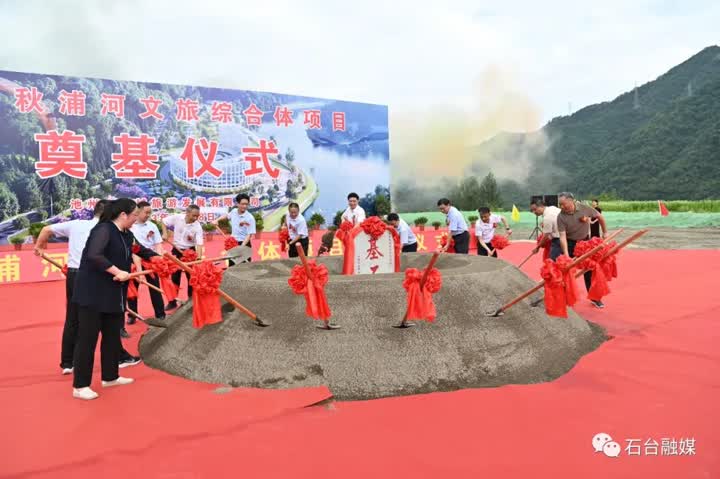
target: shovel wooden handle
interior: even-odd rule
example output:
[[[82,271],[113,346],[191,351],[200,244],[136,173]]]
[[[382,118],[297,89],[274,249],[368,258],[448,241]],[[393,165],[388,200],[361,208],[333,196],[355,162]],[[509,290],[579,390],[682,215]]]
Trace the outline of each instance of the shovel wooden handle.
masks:
[[[63,267],[63,266],[56,261],[47,256],[45,253],[42,253],[41,256],[43,259],[60,270],[62,273]]]

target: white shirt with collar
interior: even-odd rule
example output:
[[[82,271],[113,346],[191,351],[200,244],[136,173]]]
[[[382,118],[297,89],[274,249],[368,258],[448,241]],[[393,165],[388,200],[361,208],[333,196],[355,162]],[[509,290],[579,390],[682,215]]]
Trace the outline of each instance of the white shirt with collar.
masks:
[[[291,218],[288,214],[286,217],[286,223],[288,227],[288,231],[290,239],[294,240],[299,237],[304,238],[309,236],[307,223],[305,219],[302,214],[298,214],[297,218]]]
[[[148,219],[146,222],[142,223],[136,221],[131,228],[131,231],[139,243],[143,246],[150,249],[155,250],[155,246],[159,244],[163,241],[160,233],[156,225]]]
[[[402,246],[414,244],[417,242],[417,238],[407,223],[400,217],[398,224],[396,228],[400,237],[401,242]]]
[[[461,234],[469,230],[466,222],[463,216],[455,206],[451,206],[448,211],[446,221],[449,230],[451,235],[454,236]]]
[[[175,247],[179,250],[184,250],[196,246],[203,245],[204,241],[202,226],[199,221],[188,224],[185,219],[185,214],[181,213],[164,217],[163,222],[165,226],[174,228],[173,239]]]
[[[560,238],[557,222],[558,216],[562,210],[555,206],[545,206],[542,217],[542,230],[543,234],[549,235],[553,238]]]
[[[228,215],[231,227],[232,236],[239,242],[243,242],[248,235],[256,234],[256,222],[254,216],[247,210],[242,214],[234,207]]]
[[[491,213],[488,223],[486,223],[479,219],[476,221],[475,232],[477,238],[481,238],[483,242],[487,243],[491,242],[495,234],[496,225],[502,222],[502,217]]]
[[[348,221],[354,225],[358,225],[362,223],[366,218],[366,214],[363,208],[358,205],[355,209],[351,209],[348,205],[342,216],[342,221]]]
[[[84,248],[91,230],[98,222],[98,218],[90,220],[74,220],[50,225],[50,228],[54,235],[68,238],[68,260],[67,262],[68,268],[79,268],[80,262]]]

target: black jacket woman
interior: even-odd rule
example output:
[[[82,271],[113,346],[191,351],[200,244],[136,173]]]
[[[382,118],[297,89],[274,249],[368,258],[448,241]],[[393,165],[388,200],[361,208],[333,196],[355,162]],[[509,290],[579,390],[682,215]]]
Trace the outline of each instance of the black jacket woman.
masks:
[[[88,400],[99,396],[90,387],[92,376],[95,351],[99,333],[102,333],[101,348],[102,387],[108,387],[133,383],[133,379],[119,376],[118,369],[121,347],[120,330],[122,326],[126,307],[129,270],[132,264],[133,244],[138,244],[139,250],[135,253],[145,260],[158,254],[137,243],[130,229],[138,215],[136,203],[132,199],[122,198],[107,204],[99,222],[91,231],[82,254],[80,265],[76,277],[73,300],[79,306],[79,328],[73,363],[74,367],[73,397]]]

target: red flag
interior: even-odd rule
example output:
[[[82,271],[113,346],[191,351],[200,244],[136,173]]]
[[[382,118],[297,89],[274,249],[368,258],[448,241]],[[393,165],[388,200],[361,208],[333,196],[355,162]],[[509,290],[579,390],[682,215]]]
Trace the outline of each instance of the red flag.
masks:
[[[662,216],[667,216],[669,215],[669,211],[665,205],[664,203],[659,200],[658,199],[659,211]]]

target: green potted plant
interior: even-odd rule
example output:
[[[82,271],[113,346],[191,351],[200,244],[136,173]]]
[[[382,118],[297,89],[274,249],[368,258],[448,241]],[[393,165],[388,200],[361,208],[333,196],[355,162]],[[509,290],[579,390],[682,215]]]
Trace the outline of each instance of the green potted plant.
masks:
[[[311,216],[310,221],[313,222],[313,229],[320,229],[321,227],[325,222],[325,218],[319,213],[315,213]]]
[[[230,219],[224,218],[218,221],[218,227],[226,234],[230,234],[231,232],[231,228],[229,220]]]
[[[469,216],[468,219],[471,225],[471,228],[474,229],[475,227],[476,221],[480,218],[477,216],[471,215],[473,216]]]
[[[336,212],[333,220],[333,225],[337,227],[339,227],[342,221],[342,216],[344,212],[343,210],[340,210]]]
[[[18,234],[9,238],[10,243],[13,245],[15,250],[21,250],[22,248],[22,244],[24,243],[27,236],[26,234]]]
[[[255,233],[256,238],[260,238],[262,237],[262,233],[264,229],[264,223],[263,218],[260,212],[256,212],[252,214],[255,219],[256,225],[256,235]]]
[[[434,230],[439,230],[439,229],[442,224],[440,221],[435,221],[431,223],[434,228]]]
[[[214,224],[208,222],[208,223],[203,223],[202,228],[205,234],[205,239],[206,237],[207,241],[212,241],[214,236],[214,233],[216,229]]]
[[[29,225],[28,230],[28,234],[32,237],[34,241],[36,241],[41,231],[46,225],[45,223],[33,223]]]
[[[427,217],[421,216],[422,217],[417,217],[414,221],[415,226],[419,228],[421,230],[419,231],[424,231],[426,223],[429,221]]]

